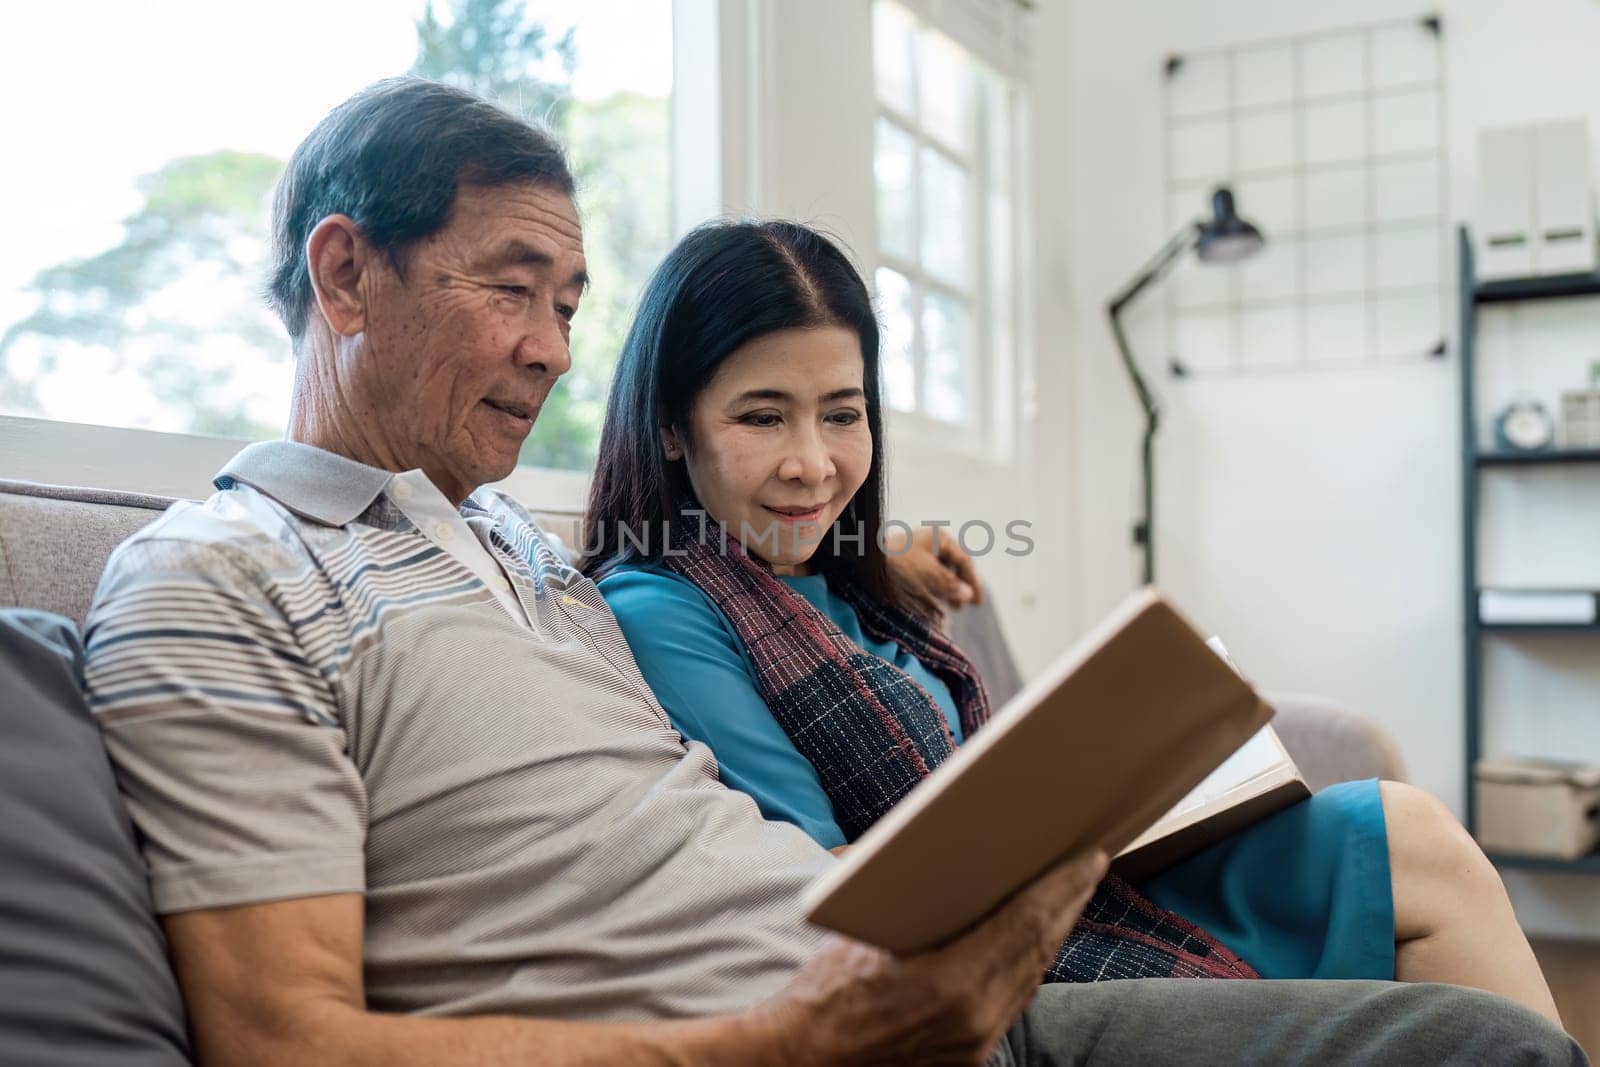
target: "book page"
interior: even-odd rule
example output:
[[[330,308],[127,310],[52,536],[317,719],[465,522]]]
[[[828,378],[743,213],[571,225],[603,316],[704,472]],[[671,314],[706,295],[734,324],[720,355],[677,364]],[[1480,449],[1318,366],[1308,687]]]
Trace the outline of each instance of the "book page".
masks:
[[[1217,800],[1255,778],[1267,774],[1280,765],[1291,762],[1270,725],[1262,728],[1160,820],[1153,829]],[[1237,672],[1237,668],[1220,638],[1214,635],[1206,639],[1207,646]]]
[[[1219,799],[1256,778],[1267,774],[1287,762],[1287,757],[1270,726],[1265,726],[1254,735],[1159,821],[1159,825]]]

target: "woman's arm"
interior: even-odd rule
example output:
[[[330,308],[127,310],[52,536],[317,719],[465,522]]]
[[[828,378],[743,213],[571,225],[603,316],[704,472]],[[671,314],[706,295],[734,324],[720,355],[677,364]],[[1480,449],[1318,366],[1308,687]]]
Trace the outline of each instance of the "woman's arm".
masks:
[[[703,742],[716,754],[723,783],[752,797],[766,818],[794,823],[828,849],[846,843],[816,772],[769,712],[744,646],[719,608],[691,581],[664,571],[633,569],[609,574],[598,586],[618,621],[643,676],[684,740]]]

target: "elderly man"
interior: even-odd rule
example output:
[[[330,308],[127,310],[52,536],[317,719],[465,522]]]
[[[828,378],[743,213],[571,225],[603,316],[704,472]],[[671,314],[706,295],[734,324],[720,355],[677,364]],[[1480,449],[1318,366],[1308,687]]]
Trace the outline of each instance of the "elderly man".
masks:
[[[562,152],[545,134],[465,93],[421,81],[380,82],[334,110],[294,154],[277,195],[272,297],[299,354],[289,441],[248,447],[225,468],[205,504],[177,506],[122,547],[110,562],[89,621],[86,685],[138,828],[203,1060],[226,1063],[836,1063],[1295,1060],[1581,1059],[1559,1031],[1503,1000],[1462,990],[1359,984],[1146,981],[1035,988],[1105,864],[1084,856],[1050,873],[961,940],[919,957],[899,958],[808,928],[798,902],[803,887],[832,860],[795,827],[763,821],[750,799],[723,788],[708,750],[683,744],[650,694],[595,587],[570,567],[516,502],[482,486],[509,473],[550,389],[569,365],[567,337],[587,283],[580,221]]]

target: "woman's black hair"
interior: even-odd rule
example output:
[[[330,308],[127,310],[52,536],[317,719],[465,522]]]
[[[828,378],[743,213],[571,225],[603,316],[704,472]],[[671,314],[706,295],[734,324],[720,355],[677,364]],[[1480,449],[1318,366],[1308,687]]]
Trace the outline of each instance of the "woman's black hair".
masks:
[[[666,545],[664,534],[692,493],[684,461],[667,459],[661,429],[670,427],[687,442],[692,405],[726,359],[749,342],[778,331],[838,326],[858,336],[864,368],[865,411],[874,449],[866,479],[812,558],[813,566],[832,579],[844,579],[877,600],[908,607],[907,597],[893,581],[878,539],[884,512],[883,428],[879,374],[879,329],[867,288],[841,249],[825,236],[806,226],[786,221],[722,221],[702,225],[687,235],[667,256],[644,287],[636,319],[624,343],[612,382],[581,544],[585,572],[597,578],[621,563],[659,560]]]

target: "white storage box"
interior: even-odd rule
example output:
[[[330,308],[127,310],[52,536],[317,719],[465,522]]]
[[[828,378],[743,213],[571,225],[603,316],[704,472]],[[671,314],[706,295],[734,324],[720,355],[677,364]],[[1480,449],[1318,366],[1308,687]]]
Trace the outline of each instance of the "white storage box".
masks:
[[[1600,767],[1560,761],[1520,759],[1478,762],[1475,772],[1477,839],[1485,851],[1573,859],[1593,851],[1600,842]]]
[[[1526,276],[1592,272],[1600,266],[1587,119],[1577,119],[1481,130],[1479,134],[1477,206],[1477,277],[1485,281]]]
[[[1561,400],[1560,440],[1563,446],[1570,448],[1600,448],[1600,389],[1583,390],[1562,392]]]

